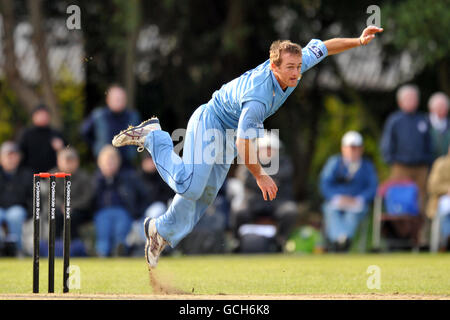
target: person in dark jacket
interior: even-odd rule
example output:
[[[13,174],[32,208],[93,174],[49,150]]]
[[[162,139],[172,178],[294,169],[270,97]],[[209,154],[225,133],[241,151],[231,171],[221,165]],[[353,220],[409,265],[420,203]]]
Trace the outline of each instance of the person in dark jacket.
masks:
[[[19,167],[20,159],[20,154],[18,146],[14,142],[7,141],[2,144],[0,152],[0,229],[7,229],[0,232],[0,236],[3,233],[7,239],[0,239],[1,240],[10,242],[15,249],[16,253],[21,252],[22,246],[21,240],[23,223],[29,214],[29,209],[31,204],[32,194],[32,174],[30,170],[25,168]]]
[[[325,232],[329,245],[329,250],[334,251],[347,251],[351,245],[351,241],[359,224],[367,212],[369,207],[370,202],[374,199],[376,193],[378,181],[377,175],[374,167],[371,161],[362,157],[363,153],[363,138],[357,131],[349,131],[342,138],[341,154],[330,157],[324,167],[320,175],[320,190],[325,200],[323,207],[325,227]]]
[[[31,169],[33,173],[47,172],[51,169],[56,166],[56,153],[65,146],[65,142],[62,133],[50,127],[50,112],[46,106],[41,104],[34,109],[32,113],[32,126],[24,130],[18,141],[20,150],[22,154],[22,165]]]
[[[80,238],[80,231],[83,225],[92,221],[93,215],[91,207],[93,196],[92,177],[79,166],[80,162],[78,152],[73,147],[68,147],[59,151],[57,157],[57,167],[51,170],[52,173],[59,172],[71,173],[71,188],[73,196],[71,199],[71,256],[83,256],[87,255],[85,247]],[[63,179],[57,179],[56,196],[56,205],[57,209],[56,220],[56,238],[62,238],[64,203],[64,192]]]
[[[127,109],[127,96],[123,87],[113,84],[108,88],[106,98],[106,106],[94,109],[87,119],[82,123],[81,130],[82,135],[90,147],[93,155],[97,158],[101,149],[106,145],[110,144],[115,134],[125,129],[130,125],[137,125],[141,121],[138,112]],[[134,147],[129,146],[120,149],[123,166],[130,167],[137,154]]]
[[[95,208],[94,219],[97,237],[96,244],[97,255],[104,257],[110,256],[113,251],[120,255],[127,255],[126,238],[131,228],[132,222],[140,218],[143,214],[145,209],[143,206],[145,199],[149,194],[147,187],[142,182],[135,172],[129,169],[120,169],[121,156],[118,150],[110,145],[106,145],[102,149],[99,154],[97,162],[99,170],[96,173],[94,179],[94,210]]]
[[[385,162],[389,164],[391,171],[389,179],[396,180],[404,180],[409,179],[414,181],[418,185],[420,196],[420,202],[421,214],[424,210],[424,201],[426,194],[426,187],[428,172],[433,160],[433,154],[432,143],[429,124],[425,115],[417,111],[419,103],[419,91],[417,87],[412,85],[404,85],[397,90],[397,100],[400,110],[390,115],[387,120],[383,132],[381,142],[381,151]]]

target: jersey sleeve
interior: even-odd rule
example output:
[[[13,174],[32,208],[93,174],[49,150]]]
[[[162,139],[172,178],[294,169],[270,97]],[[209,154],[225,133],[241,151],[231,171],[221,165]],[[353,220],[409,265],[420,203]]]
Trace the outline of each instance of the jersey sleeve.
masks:
[[[248,139],[260,138],[264,136],[264,129],[263,122],[265,118],[265,105],[261,102],[254,100],[244,102],[241,114],[239,119],[237,131],[237,138]]]
[[[307,45],[307,46],[302,49],[302,62],[301,73],[305,72],[314,66],[321,61],[328,55],[328,51],[324,43],[320,40],[316,39],[312,39]]]

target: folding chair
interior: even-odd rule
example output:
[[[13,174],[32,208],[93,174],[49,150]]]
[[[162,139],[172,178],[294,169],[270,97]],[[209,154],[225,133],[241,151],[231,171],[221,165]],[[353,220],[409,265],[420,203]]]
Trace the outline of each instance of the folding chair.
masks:
[[[440,219],[439,214],[437,211],[431,223],[430,245],[430,252],[436,252],[439,250],[440,242]]]
[[[388,180],[381,184],[378,189],[374,204],[373,224],[372,228],[372,246],[374,250],[381,250],[381,234],[384,227],[385,231],[388,224],[393,230],[402,224],[409,226],[405,229],[410,232],[399,237],[393,237],[386,239],[389,245],[393,247],[410,247],[414,250],[418,248],[419,242],[419,235],[421,220],[419,209],[419,194],[417,185],[412,180]]]

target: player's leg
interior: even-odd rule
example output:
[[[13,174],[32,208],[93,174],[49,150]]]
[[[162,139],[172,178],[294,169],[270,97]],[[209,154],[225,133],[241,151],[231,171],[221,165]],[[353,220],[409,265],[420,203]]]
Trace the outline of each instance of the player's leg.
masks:
[[[161,130],[159,120],[155,117],[145,121],[136,127],[131,127],[115,136],[112,142],[114,146],[119,147],[127,145],[139,145],[138,151],[146,148],[152,156],[158,171],[163,180],[177,193],[182,195],[186,198],[193,200],[197,200],[202,194],[208,178],[210,170],[215,161],[216,156],[209,156],[208,151],[211,149],[217,149],[222,147],[222,143],[225,139],[224,131],[219,121],[214,114],[212,114],[206,110],[206,105],[202,105],[194,112],[189,121],[186,134],[183,152],[183,158],[179,157],[174,151],[174,147],[170,135],[166,132]]]
[[[145,142],[145,147],[152,156],[159,174],[168,185],[177,193],[188,199],[197,200],[202,194],[215,161],[215,157],[208,157],[206,150],[212,146],[219,151],[224,134],[217,129],[220,125],[214,116],[205,111],[204,106],[200,106],[192,115],[188,123],[183,150],[183,156],[182,158],[175,153],[173,143],[170,136],[167,132],[160,130],[154,130],[149,133]],[[210,132],[214,132],[217,137],[211,137]]]
[[[220,164],[222,165],[217,164],[213,168],[209,179],[202,195],[199,199],[195,201],[187,199],[179,195],[176,195],[173,201],[164,215],[156,219],[156,228],[163,238],[174,248],[187,234],[189,234],[201,218],[210,204],[212,204],[227,175],[230,165]]]
[[[144,224],[144,228],[148,239],[146,249],[146,254],[147,262],[150,267],[155,267],[160,254],[164,248],[166,243],[174,248],[183,238],[189,234],[201,218],[210,204],[212,204],[227,175],[231,164],[217,164],[212,167],[211,173],[203,192],[199,199],[195,200],[188,199],[178,194],[174,198],[166,213],[155,220],[148,218]],[[154,240],[157,244],[152,251],[151,241]]]

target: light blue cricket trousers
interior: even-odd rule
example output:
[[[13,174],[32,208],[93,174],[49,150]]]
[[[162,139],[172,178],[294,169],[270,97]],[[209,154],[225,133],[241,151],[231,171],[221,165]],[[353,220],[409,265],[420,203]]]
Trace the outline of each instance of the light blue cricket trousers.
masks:
[[[152,156],[158,171],[163,180],[177,193],[172,202],[165,213],[156,219],[156,227],[160,235],[169,243],[171,247],[175,247],[185,236],[189,234],[205,212],[208,206],[213,202],[227,175],[231,164],[237,153],[233,139],[226,139],[226,134],[222,125],[213,112],[208,109],[207,105],[201,105],[192,115],[188,123],[184,143],[182,159],[175,153],[172,139],[166,131],[156,130],[149,133],[145,142],[145,146]]]

